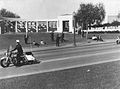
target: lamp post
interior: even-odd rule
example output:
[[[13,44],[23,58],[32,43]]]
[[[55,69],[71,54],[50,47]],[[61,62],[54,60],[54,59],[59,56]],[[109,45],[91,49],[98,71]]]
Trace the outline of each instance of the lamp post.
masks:
[[[76,40],[75,35],[75,31],[76,19],[76,14],[77,13],[73,12],[73,22],[74,34],[74,47],[76,47]]]
[[[88,24],[86,20],[86,40],[88,37]]]

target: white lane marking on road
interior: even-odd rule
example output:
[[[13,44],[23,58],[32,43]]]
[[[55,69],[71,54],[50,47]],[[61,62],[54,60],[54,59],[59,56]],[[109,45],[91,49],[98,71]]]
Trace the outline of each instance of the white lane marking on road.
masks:
[[[40,60],[43,62],[50,62],[54,61],[65,60],[73,58],[77,58],[86,57],[99,55],[107,54],[111,53],[115,53],[118,52],[116,53],[120,52],[120,50],[115,51],[117,50],[113,51],[111,51],[99,53],[91,54],[81,55],[69,57],[61,58],[54,59],[44,60]]]

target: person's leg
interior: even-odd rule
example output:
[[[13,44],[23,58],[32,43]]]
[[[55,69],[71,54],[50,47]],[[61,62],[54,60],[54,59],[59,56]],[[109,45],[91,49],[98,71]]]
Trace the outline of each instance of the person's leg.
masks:
[[[58,47],[59,45],[59,40],[58,42]]]
[[[21,58],[19,52],[17,55],[17,62],[20,63]]]
[[[56,46],[58,46],[58,43],[56,39]]]
[[[25,44],[27,44],[26,38],[23,40],[25,40]]]

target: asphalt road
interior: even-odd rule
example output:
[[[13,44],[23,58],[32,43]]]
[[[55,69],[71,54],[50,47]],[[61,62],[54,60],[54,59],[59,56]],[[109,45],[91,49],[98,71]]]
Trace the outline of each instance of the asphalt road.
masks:
[[[96,56],[102,54],[106,54],[107,53],[108,55],[108,52],[114,53],[114,51],[120,51],[117,49],[120,49],[120,46],[118,45],[116,45],[112,43],[113,44],[101,44],[97,45],[96,43],[96,45],[84,46],[80,47],[82,46],[78,47],[74,48],[75,47],[64,49],[66,48],[61,49],[57,49],[45,51],[38,51],[34,52],[35,57],[43,61],[50,60],[54,60],[52,59],[58,60],[60,58],[61,59],[62,58],[71,57],[76,56],[74,57],[78,56],[82,56],[95,55]]]
[[[120,45],[110,44],[99,44],[101,45],[96,45],[68,48],[52,50],[38,51],[34,52],[35,57],[40,60],[43,61],[39,64],[27,65],[20,67],[10,66],[12,67],[6,68],[0,68],[0,80],[1,78],[0,85],[0,89],[10,89],[119,89],[120,79],[120,54]]]

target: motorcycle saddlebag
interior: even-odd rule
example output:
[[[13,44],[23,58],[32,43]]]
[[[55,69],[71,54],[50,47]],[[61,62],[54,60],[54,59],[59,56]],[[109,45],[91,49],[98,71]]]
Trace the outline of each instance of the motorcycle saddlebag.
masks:
[[[28,61],[34,61],[35,59],[35,57],[31,55],[25,55],[25,57],[26,57]]]

